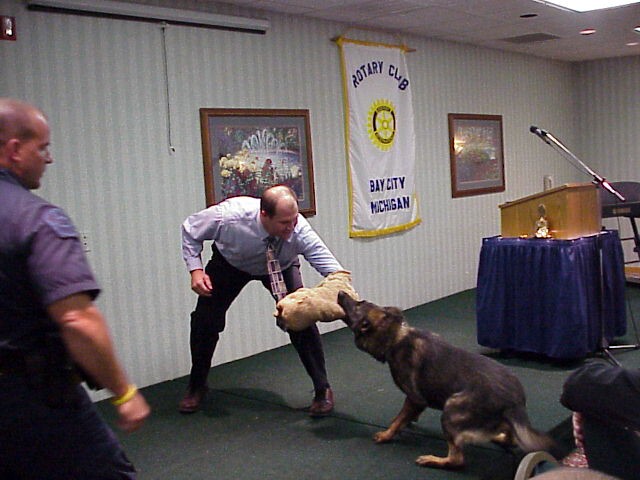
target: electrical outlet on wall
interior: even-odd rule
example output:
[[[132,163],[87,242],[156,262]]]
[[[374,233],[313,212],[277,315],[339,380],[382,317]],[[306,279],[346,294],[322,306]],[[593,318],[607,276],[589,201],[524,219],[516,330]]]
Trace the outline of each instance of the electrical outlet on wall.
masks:
[[[0,39],[5,40],[16,41],[16,32],[15,17],[7,16],[0,16]]]
[[[83,251],[86,253],[90,252],[91,250],[89,242],[89,236],[88,232],[84,231],[79,233],[80,240],[82,244],[83,248]]]

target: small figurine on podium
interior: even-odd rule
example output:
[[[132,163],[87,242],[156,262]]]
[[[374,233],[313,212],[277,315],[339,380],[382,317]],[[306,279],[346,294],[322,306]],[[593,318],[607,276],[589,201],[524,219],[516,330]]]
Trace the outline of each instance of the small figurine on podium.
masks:
[[[540,216],[539,218],[535,223],[535,234],[534,234],[536,238],[551,238],[548,221],[545,216],[546,214],[546,208],[543,203],[538,206],[538,212]]]

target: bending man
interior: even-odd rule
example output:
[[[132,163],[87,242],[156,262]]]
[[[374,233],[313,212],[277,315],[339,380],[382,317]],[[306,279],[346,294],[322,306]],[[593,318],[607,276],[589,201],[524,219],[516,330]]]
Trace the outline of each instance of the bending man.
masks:
[[[234,197],[190,216],[182,225],[183,256],[191,275],[191,289],[199,295],[195,310],[191,313],[191,326],[190,341],[192,364],[188,389],[179,406],[180,413],[191,413],[198,410],[207,391],[207,378],[219,334],[224,330],[226,313],[231,304],[248,282],[258,279],[270,291],[270,284],[267,270],[266,251],[268,243],[272,242],[276,256],[280,263],[287,291],[292,292],[303,286],[298,255],[302,255],[323,277],[343,268],[298,210],[297,198],[293,189],[281,185],[268,188],[260,199],[251,197]],[[315,324],[306,330],[289,333],[291,341],[313,383],[315,395],[309,411],[311,416],[323,416],[334,410],[333,394],[327,379],[324,355],[318,328]],[[206,239],[212,241],[213,256],[204,270],[201,258],[203,243]]]

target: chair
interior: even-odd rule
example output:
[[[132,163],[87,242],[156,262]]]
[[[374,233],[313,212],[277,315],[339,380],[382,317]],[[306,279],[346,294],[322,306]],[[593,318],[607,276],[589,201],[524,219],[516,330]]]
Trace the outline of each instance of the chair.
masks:
[[[538,474],[558,467],[558,462],[552,455],[544,451],[536,451],[527,454],[522,459],[519,464],[514,477],[514,480],[527,480]]]
[[[613,477],[596,470],[588,468],[577,468],[565,467],[559,464],[549,453],[542,451],[536,451],[528,454],[523,457],[514,476],[514,480],[527,480],[531,479],[536,480],[620,480],[616,477]]]

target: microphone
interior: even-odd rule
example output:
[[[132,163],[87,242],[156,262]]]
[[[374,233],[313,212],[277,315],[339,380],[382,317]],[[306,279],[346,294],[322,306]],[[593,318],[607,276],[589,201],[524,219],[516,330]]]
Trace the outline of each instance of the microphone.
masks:
[[[530,132],[535,134],[540,137],[544,139],[547,136],[548,132],[540,128],[535,126],[531,126],[530,128]]]

